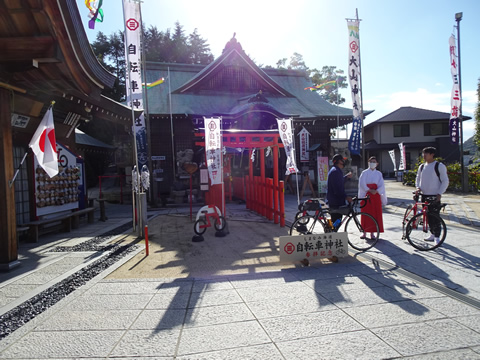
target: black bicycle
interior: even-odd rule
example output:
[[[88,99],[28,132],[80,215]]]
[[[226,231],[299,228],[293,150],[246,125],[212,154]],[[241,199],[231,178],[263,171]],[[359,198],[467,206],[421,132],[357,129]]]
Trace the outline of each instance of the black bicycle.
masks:
[[[378,223],[372,215],[357,211],[357,208],[361,208],[365,206],[366,202],[370,201],[369,197],[363,198],[354,197],[349,205],[343,206],[337,209],[330,209],[323,207],[319,201],[311,201],[312,207],[304,210],[312,212],[314,206],[317,206],[313,215],[308,214],[299,217],[295,220],[290,229],[290,235],[299,235],[316,234],[336,232],[344,225],[344,231],[348,236],[348,242],[351,247],[360,251],[365,251],[373,247],[378,241],[380,233]],[[344,215],[343,219],[340,224],[336,227],[332,224],[331,217],[332,213],[340,214]]]

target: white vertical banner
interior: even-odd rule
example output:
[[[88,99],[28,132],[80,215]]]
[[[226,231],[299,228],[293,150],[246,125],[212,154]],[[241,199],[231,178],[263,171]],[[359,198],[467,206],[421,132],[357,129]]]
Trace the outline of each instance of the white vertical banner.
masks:
[[[309,137],[311,134],[303,126],[303,129],[296,135],[300,137],[300,161],[303,162],[309,162],[309,155],[308,151],[309,147]]]
[[[123,2],[125,29],[125,53],[127,62],[126,75],[126,99],[129,106],[137,110],[141,110],[144,108],[143,103],[143,92],[141,76],[141,39],[142,31],[140,7],[140,3],[124,0]],[[134,128],[137,150],[138,168],[141,169],[143,165],[147,164],[148,157],[147,150],[147,141],[145,120],[142,112],[141,115],[134,119]]]
[[[222,139],[220,125],[221,118],[204,118],[205,130],[205,136],[206,158],[208,171],[211,181],[211,185],[222,184],[222,163],[221,159]]]
[[[461,129],[462,124],[459,120],[461,104],[461,100],[459,80],[458,75],[458,58],[456,48],[456,40],[453,34],[449,39],[450,57],[451,72],[453,83],[451,94],[451,107],[449,125],[449,129],[450,139],[452,143],[457,144],[459,141],[459,136]]]
[[[324,157],[318,156],[317,159],[317,163],[318,185],[318,193],[321,194],[326,194],[327,192],[327,181],[329,168],[328,163],[328,157]]]
[[[353,114],[353,118],[352,129],[348,144],[348,147],[351,154],[356,155],[360,155],[361,140],[360,142],[362,125],[361,112],[360,81],[360,58],[359,35],[359,20],[351,20],[347,19],[348,30],[349,34],[349,48],[348,71],[348,77],[351,90]]]
[[[280,137],[284,146],[287,158],[286,163],[286,171],[285,175],[289,175],[298,172],[298,169],[296,165],[295,150],[293,145],[292,124],[293,119],[277,119],[277,123]]]
[[[405,147],[402,142],[398,144],[400,151],[400,162],[398,170],[406,170],[406,160],[405,151]]]
[[[396,164],[395,154],[395,150],[394,149],[389,151],[389,154],[393,163],[394,169],[394,171],[397,171]]]

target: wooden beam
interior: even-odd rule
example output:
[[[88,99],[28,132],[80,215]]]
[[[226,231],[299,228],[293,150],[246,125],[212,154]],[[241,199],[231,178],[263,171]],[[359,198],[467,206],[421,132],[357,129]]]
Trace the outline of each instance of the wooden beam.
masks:
[[[18,259],[18,252],[16,228],[16,214],[15,209],[14,186],[10,187],[9,182],[13,177],[14,173],[12,136],[11,123],[11,111],[10,107],[11,101],[9,91],[4,89],[0,88],[0,215],[0,246],[0,269],[8,270],[19,264]]]
[[[9,62],[30,61],[35,58],[48,58],[50,59],[55,57],[55,44],[54,39],[50,36],[34,36],[32,37],[18,37],[0,38],[0,53],[2,54],[0,62]]]

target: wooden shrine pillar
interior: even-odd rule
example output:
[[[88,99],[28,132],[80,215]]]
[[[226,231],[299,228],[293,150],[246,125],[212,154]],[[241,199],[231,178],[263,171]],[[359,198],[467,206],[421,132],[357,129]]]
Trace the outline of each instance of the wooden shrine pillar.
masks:
[[[259,188],[260,190],[259,198],[261,206],[260,211],[261,215],[266,217],[266,200],[265,195],[266,197],[265,178],[265,149],[259,147],[260,159],[261,183]]]
[[[273,170],[274,174],[273,185],[274,209],[274,223],[277,224],[279,223],[279,217],[278,213],[279,205],[279,164],[278,166],[279,159],[279,155],[278,136],[274,136],[273,153]]]
[[[12,180],[14,174],[13,151],[11,120],[11,110],[10,106],[11,102],[9,91],[0,88],[0,215],[0,246],[0,270],[9,270],[20,264],[18,260],[18,250],[16,228],[16,220],[14,190],[14,185],[10,186],[8,182]]]

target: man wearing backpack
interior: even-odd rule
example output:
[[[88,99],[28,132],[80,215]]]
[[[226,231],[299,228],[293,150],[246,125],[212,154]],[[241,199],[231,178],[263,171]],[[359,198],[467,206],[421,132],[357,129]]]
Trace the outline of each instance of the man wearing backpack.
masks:
[[[423,157],[426,162],[419,167],[416,178],[416,194],[421,193],[422,195],[421,201],[425,202],[426,198],[435,198],[435,201],[431,201],[428,208],[429,212],[439,214],[440,208],[441,197],[448,187],[449,183],[446,166],[445,165],[434,160],[436,148],[432,147],[427,147],[423,149]],[[428,241],[435,241],[436,245],[439,241],[440,231],[441,231],[440,226],[433,217],[428,218],[432,234],[423,240]]]

